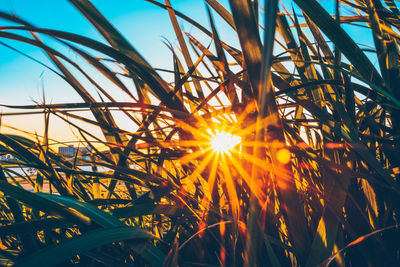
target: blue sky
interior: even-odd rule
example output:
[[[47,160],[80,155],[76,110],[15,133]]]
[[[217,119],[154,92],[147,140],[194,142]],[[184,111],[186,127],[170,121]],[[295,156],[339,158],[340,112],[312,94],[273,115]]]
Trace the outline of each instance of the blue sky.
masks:
[[[154,67],[172,69],[172,57],[171,53],[162,42],[163,38],[168,39],[176,49],[177,41],[168,14],[165,10],[143,0],[93,0],[92,2],[150,63]],[[0,45],[0,104],[26,105],[42,99],[42,91],[44,89],[47,103],[80,102],[81,98],[65,82],[45,68],[10,49]],[[66,0],[2,0],[0,10],[20,17],[39,27],[69,31],[102,41],[103,39],[78,11]],[[174,8],[209,28],[209,24],[203,0],[170,0]],[[1,38],[0,40],[47,64],[51,65],[43,52],[30,46],[7,40]],[[214,16],[221,39],[238,48],[238,41],[229,26],[216,15]],[[27,120],[36,124],[40,132],[40,123],[31,116],[3,118],[3,122],[9,122],[17,127],[29,130],[30,124],[26,124]],[[350,31],[361,43],[370,43],[369,36],[367,32],[354,29]],[[197,37],[201,34],[188,23],[179,20],[182,29]],[[334,1],[322,1],[323,5],[330,11],[333,11]],[[76,59],[78,64],[85,63],[66,50],[65,53],[72,59]],[[284,0],[286,8],[291,11],[292,1]],[[229,9],[228,0],[218,0],[222,5]],[[2,26],[11,24],[0,20]],[[56,127],[51,131],[57,136]],[[4,113],[9,110],[1,109]],[[61,124],[55,124],[62,128]]]
[[[133,45],[153,66],[170,69],[172,65],[172,55],[162,42],[164,36],[176,47],[177,43],[168,15],[166,11],[143,0],[92,0],[93,4],[114,24]],[[76,94],[59,78],[43,67],[32,61],[5,47],[0,45],[0,103],[9,104],[32,104],[32,99],[40,101],[42,88],[44,88],[48,99],[54,102],[62,102],[77,101]],[[0,10],[14,14],[40,27],[69,31],[87,36],[102,41],[101,37],[77,10],[66,0],[3,0]],[[208,28],[208,21],[203,0],[171,0],[173,7],[199,22]],[[46,63],[50,63],[40,50],[30,46],[2,39],[2,41],[19,49],[33,57]],[[218,16],[214,16],[218,24],[218,30],[223,40],[237,46],[238,43],[227,24],[218,20]],[[187,23],[180,21],[182,29],[198,37],[199,32]],[[323,1],[324,6],[331,10],[335,1]],[[368,38],[367,34],[357,34],[361,42],[365,42]],[[292,1],[283,1],[288,9],[291,10]],[[229,9],[228,0],[218,1]]]
[[[143,56],[155,67],[171,68],[172,64],[171,54],[162,42],[163,37],[167,38],[171,43],[176,44],[176,42],[170,21],[166,11],[142,0],[94,0],[94,4],[124,35]],[[27,104],[32,103],[32,98],[37,100],[41,99],[41,86],[45,88],[46,96],[56,102],[73,101],[75,95],[70,89],[62,90],[58,89],[56,94],[52,87],[61,88],[66,86],[62,81],[43,67],[34,62],[3,46],[0,46],[0,81],[0,95],[1,103],[16,104]],[[100,40],[103,39],[84,18],[66,0],[43,0],[39,1],[27,0],[3,0],[2,11],[13,13],[39,27],[69,31]],[[176,9],[181,11],[208,27],[208,23],[203,1],[172,0],[172,4]],[[40,50],[29,46],[6,40],[1,40],[44,62],[49,62]],[[181,23],[182,28],[188,32],[192,32],[192,27],[186,23]]]
[[[164,38],[168,39],[176,49],[177,42],[167,11],[142,0],[94,0],[93,3],[103,14],[131,43],[154,67],[172,69],[172,57],[171,53],[162,42]],[[44,90],[47,103],[81,102],[80,96],[61,79],[41,65],[5,47],[0,44],[0,104],[27,105],[32,104],[36,101],[42,102],[42,91]],[[100,41],[105,41],[86,20],[67,0],[2,0],[1,11],[14,14],[39,27],[68,31],[96,39]],[[209,28],[204,2],[200,0],[189,1],[185,0],[171,0],[172,6]],[[36,116],[21,116],[3,117],[3,125],[1,132],[10,131],[3,126],[8,124],[31,132],[36,131],[40,134],[43,130],[42,119]],[[0,39],[5,43],[22,51],[30,56],[47,64],[52,65],[42,51],[33,47],[12,41]],[[67,139],[74,139],[73,135],[64,130],[66,126],[58,120],[53,120],[50,135],[57,137],[67,134]],[[215,17],[219,31],[225,35],[233,35],[231,29],[216,16]],[[186,22],[179,21],[182,29],[196,36],[200,33]],[[69,51],[65,51],[70,58],[76,60],[78,64],[85,64]],[[237,40],[228,37],[233,45],[238,44]],[[10,23],[0,20],[1,26],[10,25]],[[227,0],[221,1],[224,6],[228,7]],[[7,109],[0,108],[4,112],[11,112]]]

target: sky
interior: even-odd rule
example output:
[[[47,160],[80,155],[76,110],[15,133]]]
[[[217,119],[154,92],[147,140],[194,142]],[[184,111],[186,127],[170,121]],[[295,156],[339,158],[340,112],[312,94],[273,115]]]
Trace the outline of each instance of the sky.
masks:
[[[131,43],[153,67],[168,69],[172,69],[172,55],[163,42],[165,38],[176,48],[178,45],[168,14],[165,10],[143,0],[95,0],[91,1],[100,11]],[[44,67],[20,54],[0,44],[0,104],[17,105],[30,105],[36,102],[42,102],[44,92],[46,103],[83,102],[75,91],[60,78]],[[67,31],[83,35],[104,42],[104,40],[84,17],[66,0],[1,0],[0,10],[7,13],[14,14],[36,26]],[[43,130],[43,122],[42,117],[28,115],[26,116],[3,116],[0,132],[11,132],[5,125],[11,125],[17,128],[40,134]],[[204,2],[200,0],[191,1],[183,0],[171,0],[172,6],[204,25],[208,27],[208,22]],[[52,67],[52,65],[42,51],[31,46],[4,39],[0,39],[3,42]],[[50,126],[50,135],[57,139],[72,140],[74,136],[70,128],[66,129],[66,125],[59,120],[53,119]],[[189,24],[179,20],[181,28],[195,36],[198,32]],[[233,32],[216,17],[220,30],[225,33]],[[70,58],[75,59],[78,64],[86,64],[76,57],[69,51],[65,51]],[[0,20],[1,26],[10,25],[10,23]],[[0,108],[3,113],[11,111],[5,108]],[[219,1],[227,7],[227,1]],[[118,100],[124,101],[129,99],[123,97]],[[237,46],[237,41],[232,40]],[[167,79],[169,75],[164,75]]]
[[[167,11],[142,0],[93,0],[92,2],[109,21],[121,32],[152,66],[157,68],[172,69],[172,55],[163,42],[165,37],[176,49],[178,45]],[[29,105],[38,102],[42,102],[44,92],[46,103],[82,102],[80,98],[69,85],[46,68],[0,44],[0,104],[17,105]],[[36,26],[67,31],[83,35],[104,42],[102,38],[85,18],[66,0],[1,0],[0,10],[7,13],[14,14]],[[204,0],[170,0],[173,7],[190,17],[209,29],[209,25]],[[4,125],[12,125],[17,128],[30,131],[35,131],[41,134],[43,127],[42,118],[36,115],[3,117],[0,132],[7,132],[11,130]],[[4,39],[0,39],[5,44],[11,46],[44,63],[52,66],[42,51],[27,45]],[[237,38],[227,24],[214,14],[218,32],[223,40],[236,47],[239,46]],[[51,120],[50,135],[57,139],[72,140],[75,136],[61,121]],[[197,37],[202,38],[198,30],[186,22],[179,20],[180,25],[183,30]],[[83,61],[76,57],[71,51],[65,50],[66,55],[85,66]],[[324,6],[331,10],[335,1],[322,1]],[[359,41],[368,43],[368,37],[364,34],[358,34]],[[228,0],[218,0],[221,4],[229,10]],[[291,9],[292,1],[284,0],[287,9]],[[11,25],[7,22],[0,20],[1,26]],[[118,100],[123,101],[129,99],[121,95]],[[0,112],[11,112],[5,108],[0,108]],[[168,80],[170,76],[162,74],[164,78]]]
[[[176,46],[176,41],[168,15],[166,11],[143,0],[94,0],[93,3],[153,66],[158,67],[171,68],[172,55],[162,42],[164,37]],[[74,95],[67,90],[56,90],[57,93],[52,94],[52,87],[61,87],[66,86],[63,82],[49,73],[45,68],[17,53],[3,46],[0,46],[0,78],[2,82],[0,86],[1,103],[22,104],[32,103],[32,98],[36,99],[41,98],[41,87],[44,86],[47,96],[57,101],[63,97],[63,101],[72,99]],[[68,31],[87,36],[102,41],[104,40],[85,19],[66,0],[0,0],[6,4],[1,5],[0,10],[14,14],[40,27]],[[203,1],[190,1],[190,6],[187,0],[170,1],[175,8],[206,25],[208,24]],[[33,57],[47,63],[49,62],[40,50],[27,45],[22,45],[16,42],[1,40],[7,44],[18,48]],[[183,30],[192,32],[192,27],[186,23],[182,23]],[[9,94],[10,89],[13,93]]]

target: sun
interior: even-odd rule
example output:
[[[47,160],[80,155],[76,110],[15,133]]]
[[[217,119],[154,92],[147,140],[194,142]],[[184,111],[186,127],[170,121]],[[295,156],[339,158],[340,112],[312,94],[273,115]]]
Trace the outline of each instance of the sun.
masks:
[[[213,134],[211,140],[211,147],[215,152],[220,153],[227,153],[230,151],[237,145],[241,142],[241,137],[222,131],[217,131],[216,134]]]

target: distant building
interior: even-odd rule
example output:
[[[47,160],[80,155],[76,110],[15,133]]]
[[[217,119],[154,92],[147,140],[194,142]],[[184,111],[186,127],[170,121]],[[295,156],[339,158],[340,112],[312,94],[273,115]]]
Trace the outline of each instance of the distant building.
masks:
[[[79,158],[87,160],[89,160],[89,157],[92,151],[91,147],[89,146],[85,147],[81,147],[77,148],[72,145],[69,146],[61,147],[58,148],[58,152],[61,156],[68,157],[75,157],[76,153],[77,154]]]
[[[75,154],[75,149],[73,145],[69,145],[71,146],[63,147],[59,147],[58,149],[58,153],[63,156],[68,157],[73,157]]]
[[[89,146],[86,147],[78,148],[78,157],[79,157],[84,160],[88,160],[91,158],[89,157],[92,152],[92,148]]]

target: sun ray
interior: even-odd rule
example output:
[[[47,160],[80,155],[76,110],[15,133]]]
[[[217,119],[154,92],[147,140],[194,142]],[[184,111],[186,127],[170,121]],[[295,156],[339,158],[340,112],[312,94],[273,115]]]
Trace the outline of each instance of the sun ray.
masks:
[[[232,165],[238,172],[246,183],[249,186],[252,193],[255,194],[256,198],[262,200],[266,199],[266,194],[257,186],[251,186],[251,177],[243,167],[242,167],[240,162],[238,161],[233,157],[231,157],[230,160],[231,160],[233,164]]]
[[[185,147],[191,147],[198,146],[203,147],[207,145],[208,143],[207,141],[195,140],[196,141],[186,140],[182,140],[178,141],[171,141],[163,143],[162,144],[162,145],[169,146],[180,147],[178,146]]]
[[[217,170],[219,154],[215,154],[215,157],[212,163],[212,164],[208,178],[208,182],[207,182],[209,190],[208,192],[209,194],[208,200],[212,201],[212,193],[214,189],[214,186],[217,175]],[[206,199],[205,197],[202,201],[202,204],[206,205]]]
[[[241,142],[241,137],[239,136],[233,135],[229,133],[223,131],[219,131],[217,130],[215,135],[212,136],[211,143],[211,148],[218,153],[228,153],[237,145]]]
[[[228,193],[228,195],[232,209],[233,216],[236,221],[239,219],[240,214],[240,210],[238,198],[234,180],[231,174],[226,161],[226,154],[222,154],[221,156],[222,162],[221,166],[224,177],[224,180],[226,184],[226,188]]]
[[[206,148],[204,151],[200,150],[195,151],[194,153],[190,153],[180,158],[179,160],[183,166],[184,165],[186,164],[190,161],[199,157],[200,157],[206,153],[206,152],[211,150],[210,148]]]
[[[208,153],[205,158],[201,161],[200,165],[199,165],[194,169],[190,175],[186,177],[187,180],[191,182],[193,182],[194,179],[192,179],[198,175],[202,176],[201,175],[201,174],[205,169],[210,162],[214,155],[212,154],[214,153]]]
[[[265,161],[258,158],[251,154],[245,153],[247,152],[233,150],[232,153],[236,154],[242,157],[246,157],[247,162],[248,161],[250,161],[255,164],[259,167],[266,171],[271,171],[271,169],[270,164]]]
[[[289,171],[285,169],[273,167],[273,164],[269,163],[265,161],[261,160],[253,155],[249,154],[245,152],[231,151],[234,153],[239,155],[240,154],[245,157],[254,164],[258,167],[265,171],[274,173],[274,174],[279,180],[277,181],[278,185],[282,187],[282,190],[285,186],[285,183],[290,183],[295,185],[295,181],[293,177],[291,176]]]
[[[197,139],[203,139],[207,140],[209,137],[209,136],[206,132],[201,129],[196,128],[182,121],[178,121],[180,122],[177,122],[176,126],[188,131],[189,131],[194,135],[196,135]]]

